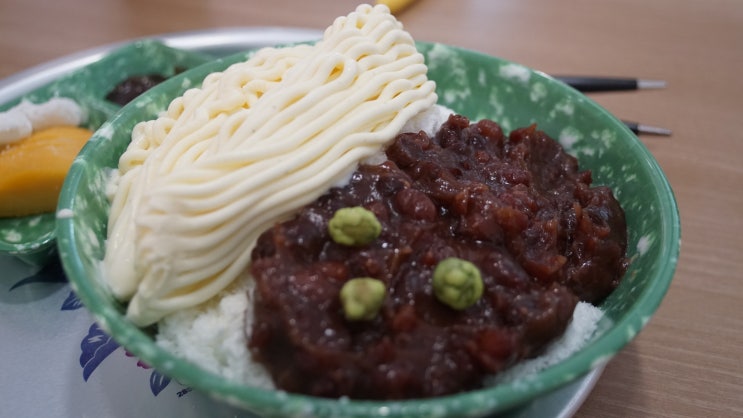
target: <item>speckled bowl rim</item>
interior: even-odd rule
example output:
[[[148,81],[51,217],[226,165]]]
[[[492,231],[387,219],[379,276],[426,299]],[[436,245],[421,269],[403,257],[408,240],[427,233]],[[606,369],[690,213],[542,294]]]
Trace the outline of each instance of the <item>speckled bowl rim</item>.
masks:
[[[54,245],[55,237],[55,233],[45,235],[33,238],[35,239],[15,243],[0,239],[0,253],[5,253],[9,255],[23,255],[30,254],[47,250]],[[26,217],[29,218],[42,215],[32,215]]]
[[[657,258],[665,261],[650,285],[638,295],[631,310],[594,341],[569,358],[527,379],[463,393],[430,399],[418,399],[399,401],[356,401],[319,398],[251,387],[230,382],[189,362],[175,357],[155,344],[151,337],[135,326],[113,307],[99,302],[90,281],[97,279],[88,277],[82,260],[76,250],[74,224],[70,218],[57,219],[57,240],[64,268],[74,290],[102,328],[123,345],[136,340],[137,344],[126,345],[127,349],[155,368],[166,368],[170,376],[185,385],[190,385],[228,403],[245,408],[255,413],[276,416],[277,411],[292,411],[298,416],[310,412],[320,416],[358,417],[373,416],[405,417],[410,416],[478,416],[485,413],[502,412],[525,403],[560,387],[584,375],[594,368],[605,364],[645,326],[660,304],[670,285],[676,267],[680,246],[680,226],[678,210],[673,192],[664,174],[647,148],[617,119],[593,101],[583,98],[582,102],[614,128],[623,133],[621,139],[630,142],[633,150],[652,174],[653,188],[658,196],[662,223],[659,227],[661,252]],[[65,182],[58,210],[69,208],[73,201],[84,170],[72,168]],[[580,95],[580,93],[538,71],[530,70],[531,76],[564,90],[564,95]],[[471,59],[509,61],[458,47],[446,46]],[[130,104],[108,121],[115,124],[125,117]],[[176,82],[197,67],[166,82]],[[157,94],[157,86],[151,94]],[[204,66],[215,66],[214,62]]]

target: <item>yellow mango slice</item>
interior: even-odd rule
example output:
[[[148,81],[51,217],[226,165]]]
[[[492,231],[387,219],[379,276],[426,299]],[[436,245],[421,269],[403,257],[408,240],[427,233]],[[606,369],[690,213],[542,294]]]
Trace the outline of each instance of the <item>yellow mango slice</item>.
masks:
[[[0,217],[24,216],[55,211],[59,193],[66,174],[76,156],[92,134],[90,130],[72,126],[57,126],[40,130],[22,140],[0,149]]]

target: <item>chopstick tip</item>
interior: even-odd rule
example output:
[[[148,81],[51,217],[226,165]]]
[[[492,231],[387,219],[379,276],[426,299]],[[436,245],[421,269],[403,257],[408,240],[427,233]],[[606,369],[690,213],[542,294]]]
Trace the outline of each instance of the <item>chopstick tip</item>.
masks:
[[[621,120],[631,131],[637,135],[644,134],[654,135],[659,136],[671,136],[672,132],[671,130],[666,128],[643,124],[633,121]]]
[[[638,124],[637,129],[638,133],[643,134],[648,134],[662,136],[671,136],[672,132],[670,129],[661,127],[646,125],[642,124]]]
[[[664,88],[668,85],[665,80],[655,80],[641,79],[637,81],[637,89],[660,89]]]

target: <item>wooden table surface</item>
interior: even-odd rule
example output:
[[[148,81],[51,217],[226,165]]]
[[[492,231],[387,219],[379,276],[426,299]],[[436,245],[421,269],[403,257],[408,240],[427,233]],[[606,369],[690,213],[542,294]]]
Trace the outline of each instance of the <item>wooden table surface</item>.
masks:
[[[743,3],[739,0],[511,0],[420,0],[397,15],[416,40],[443,42],[499,56],[549,73],[630,76],[663,79],[669,84],[665,90],[593,94],[593,98],[619,117],[673,129],[672,137],[641,137],[667,175],[677,197],[682,223],[682,251],[674,281],[656,315],[639,336],[611,361],[577,417],[743,417],[743,173]],[[349,13],[358,3],[348,0],[289,1],[285,0],[94,0],[0,0],[0,78],[81,50],[145,35],[236,26],[281,26],[323,29],[337,16]]]

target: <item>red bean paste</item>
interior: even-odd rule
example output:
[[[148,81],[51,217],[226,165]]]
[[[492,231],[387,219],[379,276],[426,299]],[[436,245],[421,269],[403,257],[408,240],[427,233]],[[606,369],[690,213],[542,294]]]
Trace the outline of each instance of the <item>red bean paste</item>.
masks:
[[[361,165],[346,187],[334,188],[292,218],[263,233],[252,254],[251,273],[256,281],[253,324],[248,344],[254,358],[267,368],[279,389],[318,396],[369,399],[425,398],[481,388],[485,376],[496,374],[520,360],[540,355],[545,346],[563,333],[579,300],[599,303],[617,286],[627,266],[624,212],[607,187],[591,187],[591,172],[580,171],[576,159],[565,153],[558,143],[533,126],[514,130],[507,138],[499,125],[486,119],[472,124],[463,116],[452,115],[433,139],[422,133],[401,133],[386,151],[388,160],[380,165]],[[456,311],[434,298],[431,273],[440,260],[453,256],[468,260],[480,268],[484,283],[483,298],[466,310]],[[359,248],[333,243],[326,228],[336,209],[361,205],[375,213],[383,228],[378,240]],[[388,290],[381,312],[371,321],[346,321],[338,296],[343,283],[353,277],[372,277],[384,281]]]
[[[134,75],[126,78],[119,83],[110,91],[106,95],[105,99],[122,106],[126,105],[140,95],[168,79],[166,76],[158,74],[147,74],[145,75]],[[174,74],[176,75],[186,70],[184,67],[174,67]]]
[[[166,77],[156,74],[152,74],[150,75],[133,76],[127,78],[118,84],[106,95],[106,99],[121,106],[124,106],[137,97],[158,84],[166,80]]]

